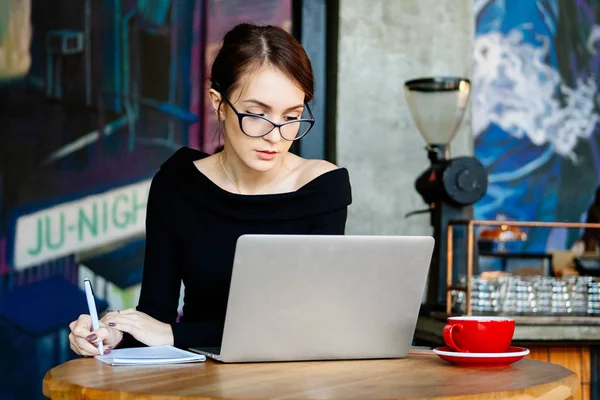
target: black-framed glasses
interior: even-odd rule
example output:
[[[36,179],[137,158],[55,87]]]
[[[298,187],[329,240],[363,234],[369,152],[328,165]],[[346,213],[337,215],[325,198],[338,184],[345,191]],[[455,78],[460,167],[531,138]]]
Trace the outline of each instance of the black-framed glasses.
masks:
[[[298,140],[306,135],[315,123],[314,117],[307,103],[305,105],[310,118],[302,118],[286,122],[279,124],[275,123],[264,117],[256,114],[240,113],[226,97],[223,98],[232,109],[238,118],[241,131],[246,135],[250,137],[257,138],[263,137],[269,134],[273,129],[278,128],[281,136],[284,140],[291,141]]]

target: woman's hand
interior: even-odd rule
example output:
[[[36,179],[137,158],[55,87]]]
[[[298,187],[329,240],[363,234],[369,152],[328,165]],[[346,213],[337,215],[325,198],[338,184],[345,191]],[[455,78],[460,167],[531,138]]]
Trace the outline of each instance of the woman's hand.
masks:
[[[173,345],[174,341],[172,329],[170,324],[164,323],[157,320],[142,312],[132,309],[113,311],[108,313],[102,318],[101,322],[109,328],[113,328],[117,330],[131,334],[134,338],[148,346],[169,345]],[[98,331],[99,336],[104,334],[101,327]]]
[[[70,348],[77,354],[85,356],[89,356],[100,355],[96,344],[101,341],[104,345],[104,354],[108,353],[121,341],[123,334],[116,329],[104,325],[101,321],[101,327],[96,332],[92,332],[91,316],[83,314],[77,320],[70,323],[69,327],[71,331],[69,335]]]

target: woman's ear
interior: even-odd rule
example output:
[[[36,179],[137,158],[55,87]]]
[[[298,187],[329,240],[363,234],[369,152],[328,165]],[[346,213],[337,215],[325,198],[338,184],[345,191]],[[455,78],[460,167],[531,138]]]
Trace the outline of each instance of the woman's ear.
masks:
[[[221,94],[217,91],[214,89],[210,89],[209,94],[211,103],[215,112],[218,121],[220,121],[224,120],[224,114],[221,109],[222,99]]]

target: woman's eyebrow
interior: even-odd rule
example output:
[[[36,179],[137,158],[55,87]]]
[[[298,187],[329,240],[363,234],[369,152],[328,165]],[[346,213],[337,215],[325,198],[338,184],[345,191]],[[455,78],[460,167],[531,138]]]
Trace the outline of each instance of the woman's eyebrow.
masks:
[[[250,103],[255,104],[262,107],[266,109],[272,109],[272,107],[268,105],[267,104],[255,99],[248,99],[243,101],[245,102],[243,103]],[[289,107],[286,111],[292,110],[305,107],[304,106],[304,104],[300,104],[292,107]]]

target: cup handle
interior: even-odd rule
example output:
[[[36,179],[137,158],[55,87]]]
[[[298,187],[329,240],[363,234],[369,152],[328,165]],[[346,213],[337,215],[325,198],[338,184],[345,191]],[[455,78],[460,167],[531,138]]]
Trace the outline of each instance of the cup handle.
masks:
[[[463,329],[462,325],[458,324],[451,325],[449,324],[444,327],[443,332],[443,336],[444,340],[448,346],[449,347],[453,350],[457,352],[463,352],[455,343],[453,339],[453,335],[452,334],[455,329],[459,331]]]

